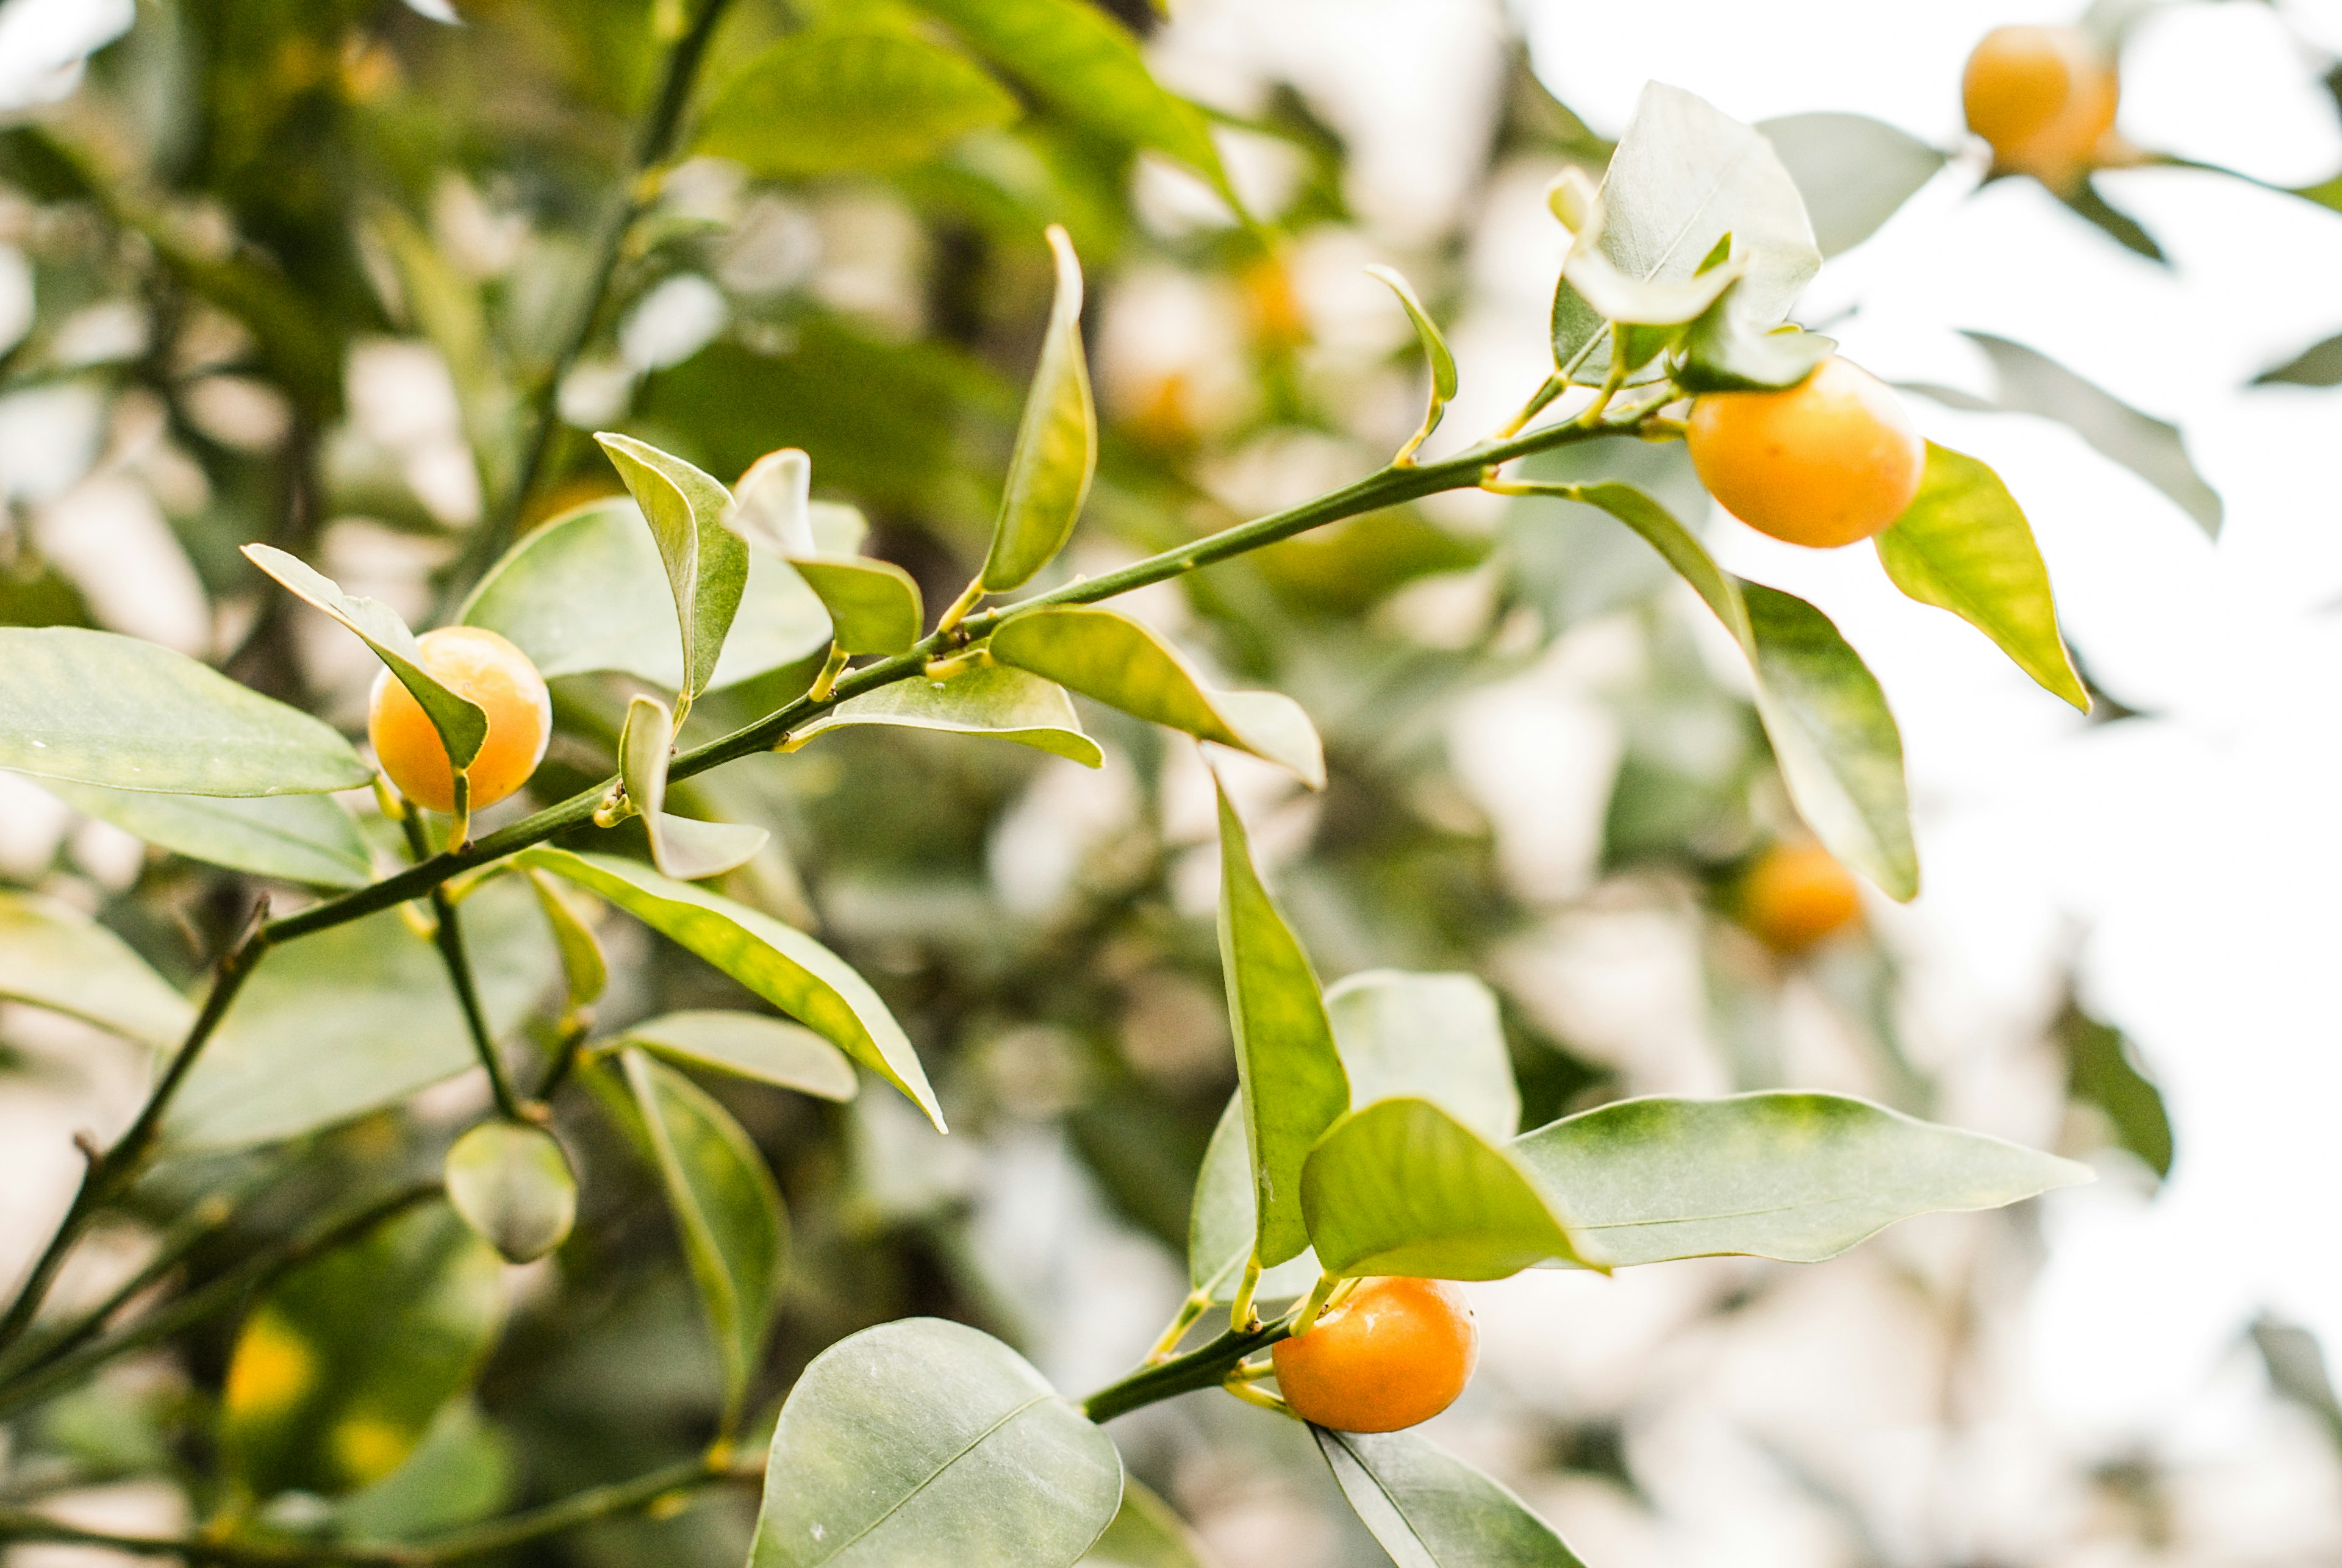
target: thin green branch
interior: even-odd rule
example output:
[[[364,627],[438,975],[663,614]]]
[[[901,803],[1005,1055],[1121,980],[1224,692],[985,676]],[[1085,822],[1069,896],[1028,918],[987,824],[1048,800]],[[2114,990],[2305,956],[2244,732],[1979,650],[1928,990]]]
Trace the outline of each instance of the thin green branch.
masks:
[[[444,884],[431,889],[430,898],[435,917],[434,938],[456,995],[476,1056],[487,1075],[499,1114],[510,1122],[530,1121],[498,1054],[479,995],[455,905]],[[408,808],[398,818],[414,860],[418,864],[429,859],[430,846],[418,814]]]
[[[1179,1394],[1218,1386],[1251,1354],[1289,1336],[1289,1317],[1245,1333],[1226,1332],[1195,1350],[1166,1362],[1144,1366],[1118,1381],[1091,1393],[1080,1405],[1088,1419],[1099,1423]]]

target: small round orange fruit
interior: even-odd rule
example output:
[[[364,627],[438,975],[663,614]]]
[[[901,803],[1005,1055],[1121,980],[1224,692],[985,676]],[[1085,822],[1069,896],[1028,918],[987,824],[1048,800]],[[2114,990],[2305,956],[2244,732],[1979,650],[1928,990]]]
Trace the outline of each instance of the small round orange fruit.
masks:
[[[1746,874],[1740,889],[1739,908],[1741,922],[1769,947],[1781,954],[1796,954],[1858,920],[1862,910],[1860,891],[1853,876],[1833,856],[1817,845],[1777,844],[1766,851]]]
[[[417,639],[423,667],[449,688],[481,706],[487,716],[487,736],[468,771],[470,809],[481,809],[510,795],[525,783],[544,756],[551,731],[551,705],[546,684],[526,654],[501,635],[481,628],[455,626],[428,631]],[[386,667],[372,687],[368,731],[383,771],[406,798],[431,810],[454,810],[454,777],[445,749],[422,706]]]
[[[1686,431],[1689,454],[1702,484],[1735,516],[1773,537],[1801,545],[1832,548],[1868,537],[1888,527],[1916,497],[1925,468],[1925,444],[1893,390],[1848,361],[1832,355],[1797,386],[1777,391],[1731,392],[1701,395],[1695,404]]]
[[[1971,55],[1963,75],[1963,101],[1968,127],[1992,145],[1996,169],[2032,175],[2060,190],[2069,188],[2097,162],[2116,121],[2119,80],[2110,61],[2089,35],[2077,27],[2003,26],[1989,32]]]
[[[1280,1393],[1294,1412],[1316,1424],[1343,1431],[1377,1433],[1413,1426],[1445,1410],[1458,1396],[1475,1371],[1478,1344],[1477,1328],[1461,1290],[1447,1282],[1407,1277],[1378,1277],[1364,1280],[1340,1305],[1325,1310],[1307,1333],[1276,1343],[1271,1353]]]

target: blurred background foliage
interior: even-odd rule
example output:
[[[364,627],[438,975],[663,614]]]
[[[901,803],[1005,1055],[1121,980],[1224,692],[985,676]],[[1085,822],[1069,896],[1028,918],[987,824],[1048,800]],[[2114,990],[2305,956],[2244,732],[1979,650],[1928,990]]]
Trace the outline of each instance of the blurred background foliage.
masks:
[[[355,728],[370,664],[269,592],[235,547],[265,539],[428,623],[520,532],[619,484],[586,432],[627,429],[728,479],[776,446],[811,454],[816,495],[862,508],[877,554],[947,604],[977,562],[1051,292],[1046,224],[1069,228],[1092,281],[1086,322],[1105,420],[1098,484],[1066,570],[1093,573],[1363,473],[1407,435],[1420,407],[1415,339],[1363,262],[1399,264],[1440,320],[1469,317],[1480,291],[1546,285],[1475,275],[1472,235],[1568,163],[1598,172],[1608,149],[1511,54],[1480,176],[1453,213],[1408,227],[1352,211],[1344,139],[1291,85],[1216,123],[1117,65],[1159,22],[1143,0],[1062,4],[1110,42],[1056,61],[999,36],[977,1],[735,0],[710,31],[667,0],[462,0],[461,25],[388,0],[142,0],[75,93],[0,128],[0,623],[99,625],[163,641]],[[1276,885],[1326,979],[1380,965],[1476,972],[1498,989],[1530,1124],[1634,1092],[1826,1086],[2095,1158],[2108,1178],[2152,1187],[2175,1156],[2152,1073],[2119,1034],[2067,999],[2025,1038],[1981,1045],[1914,1024],[1893,945],[1857,920],[1806,949],[1770,947],[1744,921],[1743,874],[1797,827],[1742,687],[1656,557],[1606,519],[1561,501],[1474,498],[1362,517],[1142,595],[1133,607],[1230,682],[1293,694],[1326,735],[1331,786],[1306,798],[1261,767],[1234,773]],[[1103,774],[1011,746],[856,729],[676,789],[776,838],[724,891],[818,933],[876,984],[928,1063],[955,1132],[941,1141],[886,1094],[841,1105],[708,1079],[770,1159],[791,1215],[786,1302],[751,1402],[767,1411],[812,1354],[858,1327],[916,1313],[960,1318],[1010,1340],[1069,1388],[1118,1371],[1176,1303],[1193,1173],[1234,1079],[1217,976],[1209,784],[1186,743],[1091,706]],[[1445,1431],[1541,1504],[1594,1563],[1672,1562],[1657,1523],[1703,1487],[1743,1503],[1762,1562],[2127,1562],[2170,1542],[2172,1508],[2153,1462],[2017,1443],[2007,1461],[2056,1471],[2056,1516],[2000,1539],[1959,1517],[1952,1463],[1914,1458],[1911,1496],[1856,1485],[1857,1452],[1886,1421],[1952,1453],[2022,1401],[2007,1340],[2037,1249],[2027,1211],[1927,1221],[1823,1274],[1730,1259],[1599,1304],[1571,1283],[1533,1335],[1489,1293],[1489,1371]],[[413,1536],[689,1456],[716,1413],[716,1365],[655,1178],[574,1091],[557,1123],[586,1178],[581,1223],[555,1258],[514,1273],[509,1323],[479,1363],[401,1343],[392,1378],[465,1389],[387,1475],[235,1414],[235,1315],[213,1319],[9,1424],[0,1497],[81,1496],[155,1529],[249,1503],[286,1532]],[[198,1233],[171,1276],[195,1290],[326,1213],[427,1176],[485,1092],[472,1074],[291,1147],[175,1161],[67,1292],[86,1303]],[[1298,1431],[1223,1401],[1190,1400],[1118,1427],[1136,1473],[1177,1503],[1231,1568],[1367,1560]],[[162,856],[17,780],[0,777],[0,872],[93,913],[170,978],[192,984],[250,904],[245,878]],[[15,1006],[0,1016],[25,1191],[66,1179],[29,1146],[135,1094],[135,1058]],[[463,1312],[469,1283],[416,1215],[293,1303],[357,1363],[386,1351],[368,1313],[396,1290]],[[532,1545],[528,1562],[736,1563],[752,1514],[746,1493]],[[614,978],[596,1025],[754,1001],[676,949],[609,921]],[[554,800],[609,774],[626,684],[588,675],[556,683],[560,731],[533,794]],[[1547,457],[1539,478],[1626,475],[1694,518],[1707,510],[1677,447],[1600,448]],[[1744,1430],[1699,1401],[1786,1360],[1825,1391],[1787,1429]],[[2281,1391],[2327,1427],[2337,1420],[2314,1340],[2274,1321],[2257,1336]],[[711,735],[803,689],[809,664],[706,699],[692,722]],[[706,48],[689,107],[661,106],[676,42]],[[396,1028],[408,1004],[390,978],[352,1003]],[[1853,1385],[1891,1374],[1901,1403],[1882,1416]],[[31,1218],[13,1204],[7,1255],[29,1249]]]

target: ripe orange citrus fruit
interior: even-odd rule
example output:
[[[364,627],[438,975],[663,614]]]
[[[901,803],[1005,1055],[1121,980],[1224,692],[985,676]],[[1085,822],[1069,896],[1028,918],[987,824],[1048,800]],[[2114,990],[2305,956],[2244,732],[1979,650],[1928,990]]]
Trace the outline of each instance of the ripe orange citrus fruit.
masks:
[[[1862,905],[1858,884],[1843,865],[1818,845],[1777,844],[1766,851],[1746,874],[1738,894],[1741,922],[1769,947],[1781,954],[1796,954],[1860,919]]]
[[[2089,169],[2105,160],[2102,152],[2113,129],[2118,101],[2118,78],[2111,62],[2089,35],[2077,27],[2003,26],[1989,32],[1972,53],[1963,76],[1963,99],[1968,127],[1992,145],[1996,169],[2032,175],[2060,192],[2070,190]]]
[[[546,684],[526,654],[504,637],[485,629],[454,625],[427,632],[417,639],[423,667],[449,688],[481,706],[487,716],[487,732],[482,748],[468,770],[471,810],[482,809],[512,794],[525,783],[544,756],[551,732],[551,705]],[[445,749],[422,706],[386,667],[372,687],[368,731],[382,769],[405,797],[429,809],[447,813],[454,809],[454,777]]]
[[[1367,1278],[1340,1305],[1325,1310],[1307,1333],[1276,1343],[1271,1353],[1280,1393],[1294,1412],[1317,1425],[1350,1432],[1387,1433],[1417,1424],[1446,1409],[1458,1396],[1475,1371],[1478,1344],[1477,1328],[1461,1290],[1448,1282],[1405,1277]]]
[[[1848,361],[1832,355],[1798,385],[1782,390],[1709,394],[1697,398],[1687,424],[1688,452],[1703,485],[1735,516],[1775,538],[1811,547],[1836,547],[1871,536],[1890,525],[1917,495],[1925,466],[1925,444],[1893,390]]]

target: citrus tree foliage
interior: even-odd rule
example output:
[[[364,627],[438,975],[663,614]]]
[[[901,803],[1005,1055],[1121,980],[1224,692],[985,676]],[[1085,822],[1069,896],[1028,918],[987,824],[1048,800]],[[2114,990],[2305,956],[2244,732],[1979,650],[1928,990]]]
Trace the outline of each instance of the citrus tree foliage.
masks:
[[[1892,698],[1820,609],[1716,564],[1679,444],[1691,395],[1797,389],[1833,346],[1791,320],[1801,285],[1945,166],[1946,153],[1853,115],[1744,124],[1656,83],[1613,149],[1523,80],[1504,135],[1562,163],[1548,374],[1506,427],[1457,436],[1446,277],[1376,266],[1423,400],[1389,458],[1277,513],[1236,516],[1201,484],[1212,444],[1335,423],[1298,367],[1307,332],[1283,268],[1296,239],[1344,217],[1339,150],[1290,105],[1262,122],[1307,172],[1279,214],[1244,211],[1203,111],[1156,82],[1126,23],[1082,0],[478,5],[158,3],[65,103],[0,129],[0,176],[34,223],[35,322],[0,358],[1,392],[70,385],[143,419],[196,481],[166,522],[228,627],[205,660],[113,624],[18,531],[0,604],[0,767],[150,847],[97,914],[45,886],[0,893],[0,998],[118,1036],[152,1058],[152,1083],[0,1316],[0,1399],[25,1498],[89,1478],[160,1474],[197,1502],[195,1537],[125,1539],[0,1505],[0,1540],[89,1541],[233,1562],[429,1564],[525,1550],[783,1564],[1200,1563],[1179,1516],[1123,1468],[1114,1417],[1221,1384],[1260,1403],[1258,1355],[1367,1274],[1476,1280],[1731,1254],[1817,1263],[1912,1214],[2001,1207],[2089,1176],[2083,1164],[1934,1121],[1882,1007],[1869,1028],[1889,1104],[1798,1089],[1748,1064],[1732,1097],[1631,1099],[1488,984],[1495,944],[1523,917],[1424,738],[1462,698],[1598,614],[1635,616],[1652,651],[1606,824],[1606,864],[1669,867],[1717,932],[1768,930],[1744,875],[1775,841],[1816,841],[1894,900],[1922,886]],[[1098,1388],[1061,1388],[968,1262],[953,1145],[1018,1116],[1056,1120],[1119,1212],[1186,1256],[1191,1293],[1153,1355]],[[2048,694],[2090,708],[2019,504],[1977,457],[1929,445],[1918,490],[1874,545],[1913,614],[1961,616]],[[1207,432],[1176,387],[1102,420],[1085,300],[1141,265],[1178,266],[1251,301],[1252,406]],[[1523,1498],[1419,1433],[1315,1435],[1364,1528],[1402,1563],[1576,1563]],[[1213,842],[1184,849],[1134,818],[1040,914],[1016,899],[1014,813],[1074,766],[1210,800]],[[556,738],[522,803],[471,816],[460,780],[495,715],[417,663],[418,626],[496,632],[554,682]],[[790,225],[843,193],[903,216],[935,256],[919,333],[876,330],[790,260]],[[2175,434],[2021,345],[1984,337],[2003,408],[2067,420],[2215,528],[2220,513]],[[435,818],[376,779],[315,650],[412,691],[457,769],[457,811]],[[359,362],[389,336],[425,345],[450,383],[460,494],[426,484],[366,408]],[[2159,1173],[2172,1154],[2151,1079],[2075,1014],[2072,1084]],[[1385,612],[1416,580],[1469,568],[1494,585],[1508,634],[1428,647]],[[365,515],[432,564],[425,593],[397,608],[325,572],[348,515]],[[1128,195],[1140,159],[1167,163],[1226,207],[1224,225],[1166,241],[1140,224]],[[54,1288],[94,1233],[128,1223],[152,1236],[151,1262],[101,1301]],[[1678,580],[1746,660],[1746,702],[1709,680],[1661,591]],[[103,1381],[125,1356],[175,1353],[205,1397],[143,1402]],[[1472,489],[1516,498],[1496,540],[1444,527],[1415,503]],[[1150,1057],[1146,996],[1206,1014],[1201,1058]],[[139,318],[138,352],[88,358],[68,317],[113,301]],[[1268,819],[1290,792],[1323,792],[1329,831],[1296,860]],[[1216,923],[1179,904],[1183,856],[1216,859]],[[1892,969],[1859,933],[1841,938],[1861,985],[1887,994]],[[723,324],[676,349],[654,329],[711,301]],[[1658,736],[1688,722],[1724,738],[1696,764]],[[2271,376],[2327,382],[2321,346]],[[2084,183],[2075,210],[2119,228]]]

